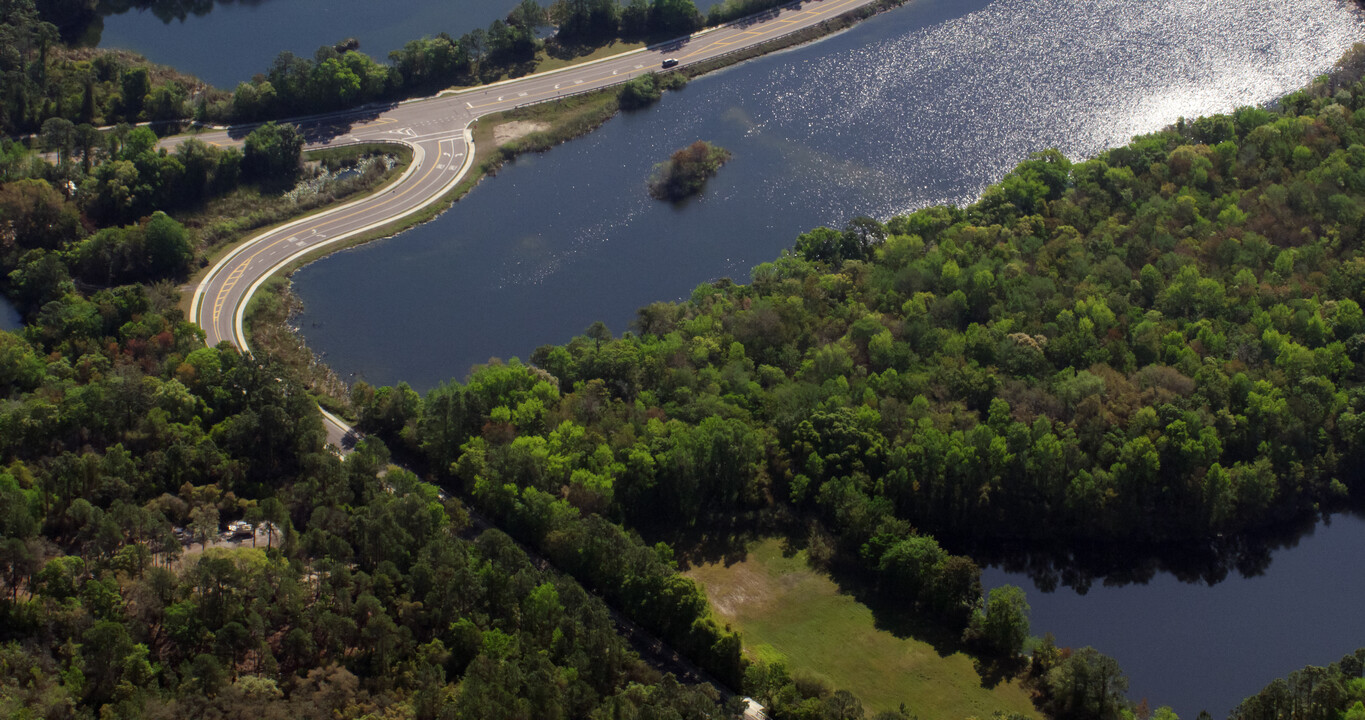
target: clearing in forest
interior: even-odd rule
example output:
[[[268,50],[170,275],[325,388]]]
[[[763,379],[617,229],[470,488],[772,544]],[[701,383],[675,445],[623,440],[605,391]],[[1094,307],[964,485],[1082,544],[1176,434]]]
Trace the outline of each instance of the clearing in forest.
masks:
[[[924,720],[960,720],[967,717],[990,718],[996,709],[1038,717],[1026,692],[1016,681],[1002,682],[990,689],[984,688],[971,659],[960,651],[943,657],[930,644],[911,638],[901,638],[875,627],[872,610],[841,591],[830,577],[808,567],[805,551],[784,558],[780,540],[768,539],[752,544],[744,561],[727,566],[721,563],[697,565],[684,574],[703,584],[718,619],[742,632],[746,655],[752,659],[783,660],[791,672],[805,671],[824,677],[836,689],[847,689],[861,699],[869,715],[904,704],[909,712]]]

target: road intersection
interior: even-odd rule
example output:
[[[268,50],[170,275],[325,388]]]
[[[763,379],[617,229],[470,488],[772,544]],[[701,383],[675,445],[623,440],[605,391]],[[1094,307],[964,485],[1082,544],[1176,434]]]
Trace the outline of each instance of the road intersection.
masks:
[[[242,324],[249,299],[269,277],[302,256],[387,226],[437,203],[465,177],[471,167],[475,151],[470,126],[479,117],[525,105],[544,102],[609,87],[660,68],[663,59],[676,59],[680,68],[742,50],[807,28],[868,4],[875,0],[808,0],[673,41],[591,62],[517,79],[379,108],[369,108],[297,121],[310,149],[367,142],[397,142],[412,148],[412,162],[401,177],[378,193],[255,235],[216,262],[195,289],[190,318],[204,329],[210,346],[226,341],[246,352],[249,348]],[[231,128],[195,135],[200,140],[219,145],[239,144],[250,128]],[[325,412],[330,440],[337,442],[350,428]]]

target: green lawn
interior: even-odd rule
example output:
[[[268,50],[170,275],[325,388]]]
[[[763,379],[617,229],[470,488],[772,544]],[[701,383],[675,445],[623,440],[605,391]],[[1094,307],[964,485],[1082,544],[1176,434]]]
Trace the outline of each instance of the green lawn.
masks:
[[[960,652],[942,658],[930,644],[913,639],[902,639],[874,627],[872,611],[841,591],[829,577],[808,567],[804,551],[792,557],[783,557],[780,540],[770,539],[751,544],[746,560],[726,567],[721,564],[700,565],[685,573],[703,584],[718,617],[742,632],[747,655],[766,659],[783,658],[790,669],[803,669],[825,677],[836,688],[849,690],[862,700],[869,714],[903,704],[922,720],[960,720],[967,717],[990,718],[995,710],[1038,716],[1024,690],[1015,682],[1001,683],[992,689],[983,688],[970,658]]]

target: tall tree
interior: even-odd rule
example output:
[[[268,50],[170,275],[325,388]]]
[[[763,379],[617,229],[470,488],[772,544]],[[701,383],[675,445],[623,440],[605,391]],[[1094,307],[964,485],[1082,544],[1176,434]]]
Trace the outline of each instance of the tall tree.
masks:
[[[246,178],[270,184],[282,184],[291,182],[299,175],[301,168],[301,153],[305,140],[294,125],[269,122],[250,132],[245,142],[242,166]]]

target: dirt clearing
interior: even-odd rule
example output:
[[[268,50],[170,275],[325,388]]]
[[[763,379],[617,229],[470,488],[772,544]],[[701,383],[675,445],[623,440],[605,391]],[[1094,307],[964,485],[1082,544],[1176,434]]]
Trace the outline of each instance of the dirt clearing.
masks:
[[[492,130],[495,144],[500,145],[520,138],[535,132],[540,132],[550,129],[549,124],[540,122],[528,121],[510,121],[497,126]]]

